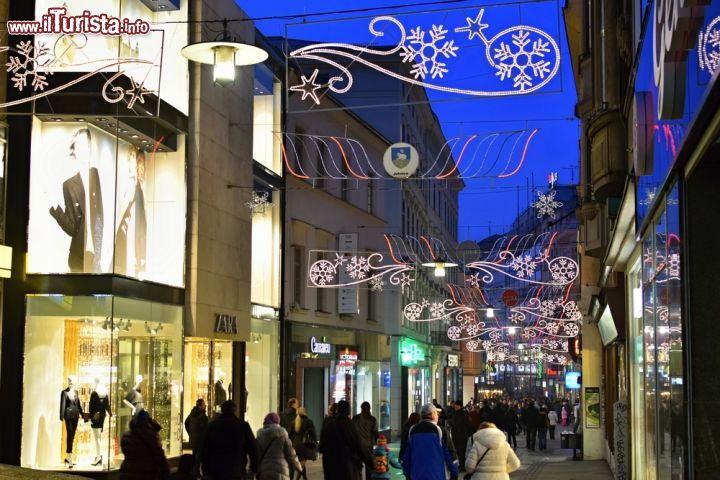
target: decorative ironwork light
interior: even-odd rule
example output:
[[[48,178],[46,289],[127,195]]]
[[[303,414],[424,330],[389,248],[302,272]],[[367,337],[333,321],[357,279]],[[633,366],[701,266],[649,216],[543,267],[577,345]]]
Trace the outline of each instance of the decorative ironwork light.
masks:
[[[268,57],[268,53],[261,49],[252,45],[237,42],[227,34],[227,18],[223,22],[223,32],[219,38],[214,41],[200,42],[188,45],[181,50],[181,54],[189,60],[199,63],[213,65],[213,79],[215,83],[224,87],[232,85],[235,79],[235,67],[253,65],[265,61]]]

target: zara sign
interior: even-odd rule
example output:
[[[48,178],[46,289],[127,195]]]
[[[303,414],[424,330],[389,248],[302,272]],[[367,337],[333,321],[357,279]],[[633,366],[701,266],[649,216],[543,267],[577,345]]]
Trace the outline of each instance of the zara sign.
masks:
[[[653,46],[654,78],[658,91],[658,118],[664,120],[681,118],[684,112],[687,71],[686,61],[689,49],[695,48],[698,30],[704,19],[704,6],[709,0],[656,0],[655,5],[655,10],[653,18]]]
[[[237,317],[233,315],[223,314],[215,313],[215,326],[214,331],[217,333],[238,335],[237,321]]]

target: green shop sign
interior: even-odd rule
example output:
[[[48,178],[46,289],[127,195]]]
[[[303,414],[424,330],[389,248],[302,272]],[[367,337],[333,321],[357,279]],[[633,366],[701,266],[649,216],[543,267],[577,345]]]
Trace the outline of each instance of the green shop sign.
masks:
[[[426,348],[420,344],[411,340],[405,339],[401,341],[400,348],[400,357],[402,366],[415,366],[420,363],[424,363],[426,354]]]

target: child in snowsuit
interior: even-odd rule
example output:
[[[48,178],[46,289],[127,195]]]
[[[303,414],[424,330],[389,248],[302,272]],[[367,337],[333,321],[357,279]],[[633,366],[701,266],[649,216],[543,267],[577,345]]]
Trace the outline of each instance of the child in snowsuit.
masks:
[[[373,451],[373,470],[371,476],[372,479],[391,479],[391,475],[389,465],[399,469],[403,467],[394,456],[390,453],[390,449],[387,444],[387,441],[384,435],[378,435],[377,443]]]

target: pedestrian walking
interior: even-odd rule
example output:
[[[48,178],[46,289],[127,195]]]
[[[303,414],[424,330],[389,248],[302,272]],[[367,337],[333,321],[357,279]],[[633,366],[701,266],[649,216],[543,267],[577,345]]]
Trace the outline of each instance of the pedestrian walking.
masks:
[[[158,432],[162,429],[160,425],[152,419],[147,411],[141,409],[130,422],[130,430],[125,433],[121,440],[121,447],[124,458],[120,468],[120,480],[165,480],[169,475],[169,466],[163,450]]]
[[[206,412],[206,405],[204,399],[199,398],[184,423],[185,428],[188,434],[189,440],[189,445],[192,450],[193,457],[195,461],[194,470],[195,474],[199,472],[199,452],[200,444],[203,438],[209,421]]]
[[[337,415],[326,421],[321,432],[320,445],[324,475],[325,480],[361,480],[363,464],[367,469],[372,468],[372,459],[370,453],[362,443],[356,427],[350,418],[351,410],[350,404],[344,400],[337,402]]]
[[[307,415],[305,408],[300,407],[297,409],[298,415],[296,418],[293,430],[292,442],[302,468],[297,473],[296,478],[303,478],[307,480],[306,467],[306,462],[309,460],[313,461],[317,460],[319,440],[313,421]]]
[[[252,473],[257,473],[258,461],[257,443],[248,423],[236,416],[236,404],[231,400],[227,400],[220,405],[221,411],[219,416],[208,424],[204,440],[200,449],[201,470],[204,477],[214,480],[245,480],[248,463]]]
[[[403,473],[413,480],[446,480],[445,468],[450,470],[450,480],[457,480],[459,473],[458,465],[452,456],[448,447],[447,433],[437,425],[438,417],[438,411],[431,402],[420,407],[421,421],[410,428],[408,442],[402,459]]]
[[[287,402],[287,406],[280,414],[280,425],[287,431],[289,435],[292,433],[292,429],[294,425],[295,420],[297,416],[297,409],[299,406],[299,401],[295,398],[290,398]]]
[[[373,450],[373,467],[371,471],[371,479],[391,479],[391,474],[389,466],[392,466],[399,469],[403,467],[391,453],[391,450],[387,444],[387,441],[384,435],[379,435],[377,441],[376,445]]]
[[[453,404],[452,422],[450,428],[453,443],[456,450],[460,468],[464,468],[466,453],[466,449],[468,440],[475,431],[475,429],[470,419],[469,413],[464,409],[460,400],[455,400]]]
[[[503,432],[490,422],[483,422],[478,430],[472,437],[472,444],[468,451],[465,468],[470,475],[465,477],[474,480],[508,480],[510,473],[520,468],[520,461],[506,440]]]
[[[515,449],[517,448],[517,443],[516,434],[519,422],[519,421],[515,406],[511,405],[507,410],[505,415],[504,422],[504,429],[507,434],[507,440],[510,445]]]
[[[409,416],[402,428],[401,439],[401,444],[399,454],[399,458],[402,459],[407,446],[410,428],[418,423],[421,419],[420,414],[413,411]]]
[[[266,415],[263,422],[263,427],[257,431],[257,447],[259,455],[258,462],[257,480],[291,480],[290,465],[297,471],[301,471],[302,467],[286,430],[280,426],[280,418],[277,413],[271,412]]]
[[[525,426],[526,432],[526,446],[529,451],[534,451],[536,442],[539,417],[539,410],[531,403],[528,401],[522,411],[521,417]]]
[[[569,414],[568,410],[567,403],[563,403],[563,405],[561,409],[561,418],[562,426],[567,426],[568,424],[568,420]]]
[[[354,416],[352,420],[356,427],[362,444],[370,453],[373,451],[375,443],[378,437],[378,426],[376,418],[371,415],[371,405],[366,401],[361,404],[361,413]],[[371,473],[370,469],[366,469],[366,480],[371,480]]]
[[[556,412],[552,409],[548,412],[549,432],[549,436],[551,440],[555,440],[555,432],[558,421],[558,417]]]
[[[538,420],[538,427],[537,431],[538,439],[538,447],[541,452],[547,450],[547,435],[549,426],[549,422],[547,408],[543,405],[539,411]]]

